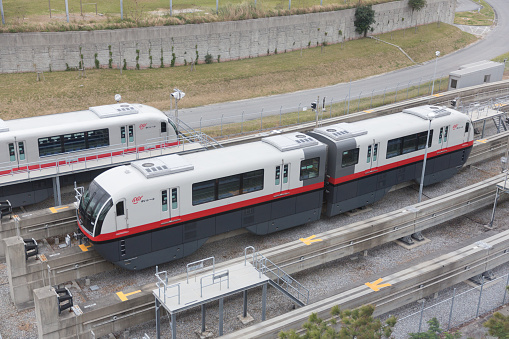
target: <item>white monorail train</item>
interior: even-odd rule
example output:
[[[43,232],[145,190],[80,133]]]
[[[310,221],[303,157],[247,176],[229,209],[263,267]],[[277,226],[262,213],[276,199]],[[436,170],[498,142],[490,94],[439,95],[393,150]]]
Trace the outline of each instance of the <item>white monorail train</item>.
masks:
[[[147,147],[168,147],[177,143],[176,128],[172,121],[162,112],[150,106],[135,104],[118,103],[116,104],[92,107],[87,110],[4,121],[0,119],[0,200],[9,200],[13,206],[27,205],[47,198],[53,192],[51,179],[34,179],[30,182],[18,183],[20,177],[36,178],[41,173],[55,171],[64,176],[64,182],[77,180],[75,174],[66,179],[65,175],[70,173],[81,164],[87,169],[81,174],[85,179],[90,177],[90,172],[105,165],[95,160],[109,158],[119,158],[125,153],[142,151]]]
[[[377,201],[394,185],[406,181],[420,179],[430,118],[429,112],[434,114],[430,127],[425,185],[452,177],[467,160],[473,143],[473,130],[468,116],[450,109],[428,106],[422,106],[391,115],[350,123],[344,123],[316,129],[306,134],[294,133],[265,137],[261,141],[193,154],[166,156],[133,162],[130,166],[119,166],[97,176],[81,199],[78,208],[78,227],[105,259],[128,269],[140,269],[186,256],[198,249],[211,236],[244,227],[255,234],[266,234],[320,219],[324,196],[326,203],[326,216],[332,216]]]

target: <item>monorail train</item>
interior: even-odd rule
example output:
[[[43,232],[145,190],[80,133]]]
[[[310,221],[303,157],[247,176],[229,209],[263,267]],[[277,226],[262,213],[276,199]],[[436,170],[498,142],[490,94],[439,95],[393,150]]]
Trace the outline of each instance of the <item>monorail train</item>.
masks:
[[[146,146],[155,147],[170,146],[177,143],[177,132],[175,124],[162,112],[152,107],[138,104],[117,103],[110,105],[91,107],[87,110],[4,121],[0,119],[0,200],[9,200],[14,207],[42,201],[52,194],[52,179],[37,179],[44,171],[61,174],[65,184],[77,180],[92,180],[99,172],[93,171],[105,166],[96,159],[116,158],[128,152],[143,151]],[[81,164],[87,167],[76,174],[76,168]],[[16,183],[31,178],[30,182]],[[111,160],[112,166],[117,160]]]
[[[419,182],[425,151],[428,155],[424,184],[429,184],[452,177],[468,159],[473,143],[473,130],[468,116],[451,109],[431,106],[422,106],[391,115],[350,123],[344,123],[318,128],[308,133],[294,133],[270,136],[256,142],[193,154],[171,155],[138,161],[111,169],[96,177],[80,200],[77,211],[79,228],[105,259],[127,269],[141,269],[189,255],[201,246],[211,236],[242,228],[259,235],[267,234],[320,219],[324,198],[326,203],[326,216],[332,216],[377,201],[394,185],[411,179]],[[426,151],[428,128],[430,137]]]

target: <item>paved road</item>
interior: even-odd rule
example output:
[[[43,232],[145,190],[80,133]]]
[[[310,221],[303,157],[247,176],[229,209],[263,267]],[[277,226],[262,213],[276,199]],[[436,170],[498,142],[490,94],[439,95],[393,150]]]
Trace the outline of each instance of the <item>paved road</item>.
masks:
[[[202,126],[219,124],[219,119],[224,115],[224,123],[236,121],[240,121],[242,112],[244,112],[244,120],[251,114],[252,118],[259,116],[262,109],[264,116],[270,113],[278,114],[283,105],[283,111],[296,111],[300,102],[301,106],[307,106],[318,97],[322,98],[326,96],[327,103],[334,97],[334,102],[341,101],[350,93],[352,98],[351,111],[356,109],[354,99],[362,93],[362,97],[366,94],[371,95],[372,90],[376,93],[383,93],[385,89],[406,87],[409,82],[416,84],[421,81],[431,80],[435,69],[435,60],[422,64],[384,74],[371,77],[348,83],[341,83],[331,86],[278,95],[210,105],[187,109],[179,110],[179,118],[196,128],[200,125],[199,120],[203,119]],[[446,76],[452,71],[457,70],[458,66],[482,60],[488,60],[509,51],[509,2],[505,0],[487,0],[495,10],[498,22],[496,27],[486,34],[482,40],[461,50],[439,58],[436,72],[437,76]]]

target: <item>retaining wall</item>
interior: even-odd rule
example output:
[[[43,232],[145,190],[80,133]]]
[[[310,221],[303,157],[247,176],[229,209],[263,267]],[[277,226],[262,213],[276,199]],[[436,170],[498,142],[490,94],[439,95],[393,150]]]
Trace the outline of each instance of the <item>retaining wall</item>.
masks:
[[[355,31],[354,20],[355,8],[340,11],[227,22],[112,30],[64,32],[6,33],[0,34],[0,73],[40,71],[59,71],[78,68],[81,60],[86,68],[95,68],[97,63],[101,68],[116,68],[125,66],[128,68],[167,67],[173,63],[177,65],[194,62],[204,62],[205,54],[210,54],[214,61],[225,61],[262,56],[316,46],[323,43],[332,44],[362,37]],[[451,24],[454,19],[456,0],[427,0],[427,6],[419,11],[413,13],[406,0],[374,5],[376,23],[371,35],[439,21]]]

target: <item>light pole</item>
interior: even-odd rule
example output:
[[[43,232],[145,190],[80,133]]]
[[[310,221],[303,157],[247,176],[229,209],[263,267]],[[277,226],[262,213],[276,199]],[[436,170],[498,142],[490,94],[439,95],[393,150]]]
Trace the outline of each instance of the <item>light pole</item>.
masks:
[[[440,51],[436,51],[435,53],[436,57],[435,70],[434,69],[433,81],[431,93],[432,96],[434,92],[434,85],[436,73],[438,57],[440,56]]]
[[[178,101],[184,97],[185,95],[186,94],[177,88],[174,88],[174,92],[170,94],[172,95],[171,96],[175,98],[176,106],[176,115],[175,113],[176,118],[177,130],[179,129],[178,110]]]
[[[427,118],[429,122],[427,136],[425,147],[425,151],[422,170],[421,176],[419,193],[418,202],[420,203],[422,198],[423,184],[424,180],[425,172],[427,157],[429,140],[431,128],[431,123],[432,121],[435,117],[435,113],[432,112],[427,115]]]

